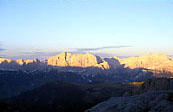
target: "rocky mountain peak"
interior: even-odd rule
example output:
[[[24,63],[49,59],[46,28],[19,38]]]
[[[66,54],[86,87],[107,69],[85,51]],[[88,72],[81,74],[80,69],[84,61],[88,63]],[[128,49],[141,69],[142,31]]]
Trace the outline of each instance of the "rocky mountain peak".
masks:
[[[61,56],[63,57],[70,56],[73,54],[67,52],[63,52],[57,55],[58,56],[62,57]]]
[[[60,53],[59,55],[51,57],[46,60],[48,65],[58,66],[67,67],[65,66],[78,67],[98,67],[103,69],[108,68],[109,68],[108,65],[109,67],[108,63],[105,62],[101,57],[97,56],[94,55],[88,52],[85,54],[73,54],[65,52]]]
[[[148,54],[144,56],[134,57],[133,57],[122,59],[119,60],[121,64],[124,64],[126,68],[127,67],[128,67],[132,69],[137,68],[146,68],[152,70],[162,71],[166,71],[173,72],[173,61],[170,59],[172,58],[170,58],[164,54]]]
[[[23,59],[19,59],[14,62],[19,63],[17,64],[22,65],[32,63],[40,62],[40,60],[38,59],[29,59],[25,60]]]
[[[12,63],[12,60],[5,58],[0,58],[0,64],[4,62],[10,63],[11,61]]]

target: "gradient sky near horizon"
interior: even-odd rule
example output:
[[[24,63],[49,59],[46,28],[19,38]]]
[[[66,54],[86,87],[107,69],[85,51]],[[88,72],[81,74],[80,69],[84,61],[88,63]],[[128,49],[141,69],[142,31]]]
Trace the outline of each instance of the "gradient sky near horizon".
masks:
[[[84,53],[88,51],[94,54],[100,55],[104,57],[115,56],[132,56],[143,55],[147,53],[164,53],[168,55],[173,55],[173,0],[10,0],[0,0],[0,57],[10,58],[14,59],[21,58],[42,58],[54,55],[62,51],[66,51],[76,53]]]

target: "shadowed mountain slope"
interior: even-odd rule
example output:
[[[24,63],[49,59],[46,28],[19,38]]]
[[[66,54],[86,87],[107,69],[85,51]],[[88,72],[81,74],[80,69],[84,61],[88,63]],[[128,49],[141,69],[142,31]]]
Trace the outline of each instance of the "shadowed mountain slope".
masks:
[[[126,97],[114,97],[106,101],[101,103],[86,111],[84,112],[172,112],[173,110],[173,91],[153,91],[155,92],[151,92],[138,95],[134,96]]]
[[[79,85],[61,82],[52,82],[54,83],[49,83],[41,86],[32,90],[22,93],[22,94],[12,98],[8,99],[8,103],[13,106],[20,109],[24,112],[82,112],[87,109],[93,106],[102,101],[106,100],[111,97],[117,97],[121,96],[127,91],[128,91],[134,87],[133,85],[129,85],[128,83],[107,83],[89,84]]]
[[[139,85],[137,86],[124,94],[124,97],[114,97],[93,107],[85,112],[172,112],[173,110],[173,90],[169,90],[171,89],[171,80],[173,80],[173,79],[161,78],[157,78],[153,79],[150,79],[145,81],[141,83],[138,83],[134,82],[129,84]]]

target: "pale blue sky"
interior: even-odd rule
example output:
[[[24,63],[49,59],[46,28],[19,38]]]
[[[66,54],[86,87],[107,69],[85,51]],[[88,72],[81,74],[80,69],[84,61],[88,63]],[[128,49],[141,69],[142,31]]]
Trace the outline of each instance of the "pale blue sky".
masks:
[[[95,54],[98,54],[102,56],[130,56],[143,55],[150,52],[152,53],[156,53],[160,52],[169,55],[173,55],[173,0],[10,0],[0,0],[0,57],[17,58],[42,58],[54,55],[59,52],[64,51],[70,51],[76,53],[80,52],[83,53],[87,50],[81,50],[86,49]]]

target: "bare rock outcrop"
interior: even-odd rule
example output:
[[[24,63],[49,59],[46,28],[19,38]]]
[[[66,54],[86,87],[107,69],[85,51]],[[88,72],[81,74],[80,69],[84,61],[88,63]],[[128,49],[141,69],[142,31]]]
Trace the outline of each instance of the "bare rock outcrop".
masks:
[[[65,52],[64,52],[60,54],[49,58],[44,61],[47,62],[48,65],[56,66],[65,67],[80,67],[84,68],[89,67],[97,67],[103,69],[108,69],[110,68],[108,63],[103,59],[97,56],[93,55],[89,53],[83,54],[73,54]]]
[[[119,59],[120,63],[125,65],[125,67],[128,67],[132,69],[137,68],[143,68],[148,69],[155,73],[160,72],[169,72],[173,73],[173,60],[169,57],[163,54],[158,54],[152,55],[154,54],[148,54],[148,55],[137,57],[131,57],[123,59]]]
[[[108,100],[97,105],[86,111],[84,112],[173,112],[173,91],[169,90],[170,91],[156,91],[142,94],[134,96],[126,97],[114,97]]]
[[[171,89],[170,88],[170,79],[166,78],[155,78],[153,79],[149,79],[145,81],[144,82],[144,83],[136,88],[133,89],[131,93],[131,95],[141,94],[142,93],[154,91],[167,90]]]
[[[0,58],[0,64],[4,63],[2,62],[7,62],[8,63],[12,62],[12,60],[5,58]]]
[[[29,60],[20,59],[15,61],[17,62],[15,63],[19,63],[17,64],[22,65],[27,64],[40,62],[40,60],[36,59],[29,59],[31,60],[27,59]]]

